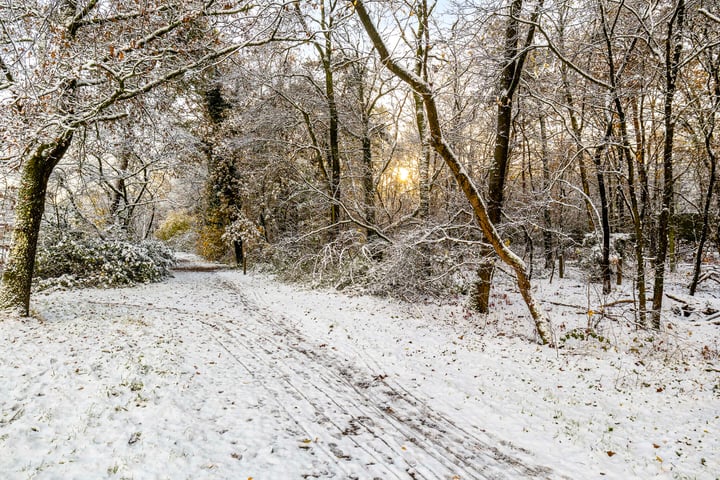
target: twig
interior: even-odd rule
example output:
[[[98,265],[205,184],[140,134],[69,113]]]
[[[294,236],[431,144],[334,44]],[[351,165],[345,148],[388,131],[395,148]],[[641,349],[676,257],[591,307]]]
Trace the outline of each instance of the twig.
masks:
[[[604,304],[593,310],[599,312],[605,310],[603,309],[621,304],[634,303],[634,299],[622,299]],[[585,310],[585,307],[583,306],[552,301],[546,300],[542,300],[546,303],[549,303],[554,305]]]
[[[569,304],[547,300],[542,300],[543,302],[559,306],[580,309],[584,309],[584,307],[582,306],[577,305]]]
[[[621,304],[631,303],[635,303],[635,299],[622,299],[611,302],[605,304],[600,307],[602,309],[609,307],[615,306]]]
[[[669,293],[665,293],[666,297],[676,301],[685,305],[689,305],[689,302],[682,299]]]

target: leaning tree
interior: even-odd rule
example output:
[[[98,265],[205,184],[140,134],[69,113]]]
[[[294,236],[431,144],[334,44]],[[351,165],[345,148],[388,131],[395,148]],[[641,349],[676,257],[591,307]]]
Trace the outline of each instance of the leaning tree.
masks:
[[[518,287],[532,317],[540,340],[544,344],[550,342],[552,333],[549,319],[537,302],[531,291],[531,285],[526,265],[503,241],[489,215],[489,210],[478,189],[455,153],[447,142],[441,125],[436,100],[436,94],[431,84],[415,74],[392,56],[383,38],[378,31],[363,2],[356,0],[353,4],[357,14],[384,65],[395,75],[420,95],[424,106],[430,140],[430,144],[445,162],[472,207],[477,222],[481,228],[486,239],[492,246],[499,258],[515,272]]]

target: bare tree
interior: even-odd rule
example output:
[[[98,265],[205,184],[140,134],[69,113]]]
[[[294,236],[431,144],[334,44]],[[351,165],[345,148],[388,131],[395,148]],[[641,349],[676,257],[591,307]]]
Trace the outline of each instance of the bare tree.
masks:
[[[674,102],[680,68],[682,64],[683,38],[686,19],[686,7],[685,0],[677,0],[667,21],[667,29],[664,41],[664,77],[665,83],[663,91],[664,110],[663,115],[665,131],[663,146],[663,181],[661,210],[658,223],[654,286],[652,304],[651,320],[653,328],[660,329],[666,263],[669,244],[670,221],[674,203],[674,188],[675,180],[673,172],[673,155],[675,124]]]
[[[497,116],[493,157],[489,172],[488,189],[488,216],[493,225],[499,225],[502,220],[502,212],[505,195],[505,187],[510,157],[510,141],[513,113],[513,98],[519,86],[526,58],[534,41],[535,27],[544,0],[539,0],[533,11],[525,37],[521,40],[521,25],[520,18],[523,7],[523,0],[511,0],[504,36],[503,57],[497,95]],[[494,268],[493,262],[486,256],[486,261],[482,263],[478,271],[478,279],[475,296],[475,303],[480,313],[487,313],[489,309],[489,299]]]
[[[484,234],[500,258],[514,270],[517,280],[517,285],[535,323],[537,332],[542,343],[549,343],[552,339],[549,319],[539,306],[531,291],[531,285],[524,262],[506,246],[489,217],[487,208],[477,188],[454,153],[445,140],[441,127],[434,93],[430,85],[399,64],[390,54],[382,38],[376,28],[363,2],[359,0],[354,3],[356,12],[385,66],[399,78],[420,94],[423,100],[432,146],[445,161],[471,205],[476,218]]]

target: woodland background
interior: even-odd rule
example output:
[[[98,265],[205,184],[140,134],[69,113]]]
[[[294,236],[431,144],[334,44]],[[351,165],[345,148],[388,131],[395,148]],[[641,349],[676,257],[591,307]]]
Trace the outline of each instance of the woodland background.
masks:
[[[7,0],[0,3],[0,156],[3,173],[0,197],[4,259],[2,304],[28,310],[33,276],[62,278],[49,284],[115,284],[160,278],[172,262],[169,251],[143,243],[156,237],[178,250],[195,251],[207,258],[252,267],[264,266],[295,280],[403,298],[464,298],[483,313],[493,308],[491,285],[499,274],[516,278],[544,342],[544,314],[535,306],[530,287],[532,278],[562,276],[568,262],[607,295],[621,280],[634,285],[633,322],[660,329],[665,273],[687,263],[689,292],[717,285],[720,244],[716,119],[720,103],[720,11],[713,0],[436,1],[406,0],[371,2],[328,0],[279,2]],[[112,256],[142,272],[135,276],[113,271],[101,257]]]

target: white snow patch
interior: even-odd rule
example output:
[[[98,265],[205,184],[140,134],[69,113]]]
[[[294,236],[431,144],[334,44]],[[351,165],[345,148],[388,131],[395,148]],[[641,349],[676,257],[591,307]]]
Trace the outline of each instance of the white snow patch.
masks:
[[[236,479],[353,478],[361,479],[582,478],[716,478],[720,468],[720,402],[719,327],[698,317],[671,319],[672,328],[660,334],[629,328],[625,317],[601,320],[596,331],[609,340],[566,338],[557,350],[532,343],[532,326],[516,293],[494,295],[498,315],[477,318],[461,305],[406,304],[369,297],[350,297],[331,291],[310,291],[278,283],[269,277],[229,271],[180,273],[165,283],[122,289],[58,292],[35,296],[36,319],[7,318],[0,327],[0,478],[211,478]],[[587,310],[609,301],[571,280],[540,283],[538,295],[546,300],[559,337],[588,322]],[[607,315],[626,315],[621,304]]]

